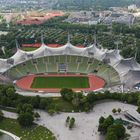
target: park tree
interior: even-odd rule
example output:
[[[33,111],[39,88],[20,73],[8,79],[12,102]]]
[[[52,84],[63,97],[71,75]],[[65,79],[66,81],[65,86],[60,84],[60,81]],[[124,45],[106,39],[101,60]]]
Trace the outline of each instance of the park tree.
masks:
[[[72,101],[72,105],[75,107],[79,107],[80,103],[80,99],[78,98],[73,98]]]
[[[63,90],[62,88],[60,92],[62,97],[62,98],[68,101],[72,101],[74,92],[73,91],[72,89],[63,88]]]
[[[33,114],[33,106],[30,104],[23,104],[23,106],[21,102],[20,105],[19,103],[16,109],[17,113],[21,114],[24,113],[28,112],[29,113]]]
[[[46,99],[41,99],[40,102],[39,106],[41,109],[45,109],[47,107],[47,103],[48,104]]]
[[[106,134],[107,130],[114,122],[114,118],[110,115],[102,122],[104,123],[99,123],[98,130],[100,132],[103,134]]]
[[[85,112],[89,112],[91,108],[91,106],[87,101],[85,104],[84,102],[83,108]]]
[[[93,102],[96,101],[96,96],[94,92],[92,92],[88,94],[87,97],[87,101],[91,104],[95,103]]]
[[[70,129],[74,127],[75,122],[75,118],[71,118],[69,123],[69,127]]]
[[[127,102],[130,103],[134,103],[134,99],[133,95],[128,95]]]
[[[121,112],[121,108],[118,108],[117,112],[118,111],[119,114]]]
[[[27,112],[20,114],[18,118],[18,121],[21,126],[28,127],[32,125],[34,120],[34,118],[32,114]]]
[[[107,133],[111,133],[111,132],[115,133],[118,138],[119,139],[123,138],[125,135],[125,129],[123,125],[119,124],[114,124],[116,125],[111,125],[108,129]]]
[[[105,126],[102,122],[101,124],[99,124],[98,128],[98,132],[102,133],[100,134],[105,134]]]
[[[8,105],[7,99],[4,95],[2,98],[1,96],[1,105],[6,106]]]
[[[104,121],[105,119],[102,115],[99,119],[99,124],[102,124]]]
[[[118,140],[118,139],[115,133],[113,132],[107,132],[105,139],[106,140]]]
[[[0,121],[2,121],[4,117],[3,113],[0,109]]]
[[[10,96],[11,93],[13,95],[15,92],[15,88],[14,87],[10,87],[6,89],[6,94]]]
[[[114,114],[118,111],[114,108],[113,107],[112,111]]]
[[[70,119],[69,115],[66,120],[66,123],[69,123]]]
[[[54,111],[55,109],[56,113],[59,113],[61,111],[60,108],[59,104],[55,104],[54,107]]]
[[[33,106],[33,107],[38,108],[40,104],[40,96],[34,96],[36,97],[32,97],[31,100],[32,101],[30,101]]]
[[[20,114],[21,113],[23,113],[22,106],[21,102],[20,104],[18,104],[16,108],[16,112]]]
[[[26,113],[27,112],[33,114],[33,106],[30,104],[24,104],[22,107],[23,112]]]
[[[87,103],[87,99],[84,95],[80,100],[80,103],[83,104]]]

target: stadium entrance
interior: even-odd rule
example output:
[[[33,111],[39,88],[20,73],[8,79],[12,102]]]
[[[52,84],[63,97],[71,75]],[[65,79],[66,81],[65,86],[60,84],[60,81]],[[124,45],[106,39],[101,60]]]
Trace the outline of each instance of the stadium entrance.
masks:
[[[67,71],[67,67],[65,63],[59,63],[58,66],[58,72],[61,73],[66,73]]]

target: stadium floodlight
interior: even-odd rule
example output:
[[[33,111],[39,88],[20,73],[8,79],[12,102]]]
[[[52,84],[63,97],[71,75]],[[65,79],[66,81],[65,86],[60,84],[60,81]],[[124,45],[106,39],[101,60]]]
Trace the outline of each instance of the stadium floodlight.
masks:
[[[5,46],[2,46],[1,49],[4,55],[6,55],[5,48]]]
[[[44,41],[44,36],[45,35],[41,34],[41,44],[45,44]]]
[[[69,32],[68,33],[68,42],[69,44],[71,40],[71,36]]]
[[[135,39],[134,43],[136,50],[135,55],[134,59],[135,57],[135,61],[137,57],[137,53],[138,51],[136,39]]]
[[[15,39],[16,47],[17,51],[20,47],[19,44],[17,40],[18,39]]]
[[[96,31],[94,33],[94,44],[97,45],[97,42]]]

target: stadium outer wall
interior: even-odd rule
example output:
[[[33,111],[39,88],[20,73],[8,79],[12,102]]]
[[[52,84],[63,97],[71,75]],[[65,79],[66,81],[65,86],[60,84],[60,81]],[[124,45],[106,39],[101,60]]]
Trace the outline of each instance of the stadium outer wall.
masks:
[[[72,90],[77,91],[95,91],[101,89],[105,86],[105,81],[101,78],[93,74],[86,75],[74,74],[52,74],[44,75],[46,74],[43,74],[39,75],[29,75],[22,78],[16,81],[16,86],[21,89],[26,91],[41,92],[53,93],[57,93],[60,92],[61,89],[55,88],[56,89],[52,88],[38,88],[40,89],[35,88],[31,88],[32,83],[35,77],[44,76],[44,77],[53,76],[75,76],[79,77],[83,76],[87,76],[89,80],[89,86],[91,87],[87,88],[77,88]]]

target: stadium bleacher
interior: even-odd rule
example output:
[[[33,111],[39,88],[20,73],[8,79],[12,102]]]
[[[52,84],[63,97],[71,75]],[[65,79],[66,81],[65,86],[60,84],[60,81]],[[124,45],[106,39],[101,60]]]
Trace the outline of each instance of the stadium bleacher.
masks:
[[[93,58],[82,57],[74,56],[70,56],[63,55],[59,56],[50,56],[42,58],[39,58],[34,60],[30,60],[28,61],[13,67],[14,68],[9,69],[7,73],[8,73],[8,75],[11,79],[15,80],[27,75],[27,74],[31,74],[48,73],[59,73],[60,71],[61,70],[68,73],[75,73],[88,74],[93,73],[99,76],[105,80],[107,84],[119,83],[120,81],[118,73],[111,67],[105,64],[104,64],[97,60]]]

